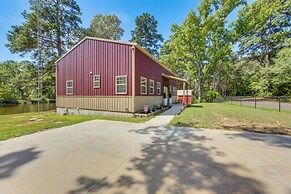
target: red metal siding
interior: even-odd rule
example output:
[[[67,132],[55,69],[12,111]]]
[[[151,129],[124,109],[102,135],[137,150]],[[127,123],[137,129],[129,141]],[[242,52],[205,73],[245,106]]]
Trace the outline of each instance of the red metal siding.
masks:
[[[153,96],[152,94],[150,95],[149,92],[149,81],[150,79],[154,80],[155,84],[154,91],[154,95],[158,95],[157,92],[157,82],[161,82],[161,94],[159,95],[163,95],[163,87],[164,83],[163,80],[162,73],[169,75],[174,75],[168,71],[156,62],[141,51],[138,49],[136,49],[135,54],[135,64],[136,62],[135,69],[135,90],[136,96],[144,96],[149,95],[147,96]],[[140,77],[144,77],[147,78],[147,94],[141,94],[140,91]],[[172,86],[176,86],[176,81],[174,80],[170,80],[169,83]]]
[[[66,80],[73,80],[73,96],[120,96],[119,94],[115,94],[115,76],[122,75],[127,75],[127,92],[126,96],[132,96],[132,83],[131,85],[132,75],[131,71],[132,67],[132,51],[130,45],[108,42],[97,40],[87,39],[69,53],[57,63],[58,72],[57,73],[57,95],[66,95]],[[100,88],[93,88],[93,75],[100,75]],[[92,75],[89,73],[92,72]]]

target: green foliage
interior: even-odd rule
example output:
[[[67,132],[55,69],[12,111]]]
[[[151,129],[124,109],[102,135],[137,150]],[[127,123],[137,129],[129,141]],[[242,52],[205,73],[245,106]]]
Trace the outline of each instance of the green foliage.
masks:
[[[27,61],[18,62],[12,61],[6,61],[0,64],[0,81],[1,99],[2,103],[8,103],[16,102],[16,100],[30,100],[38,98],[38,86],[37,71],[37,67],[32,64],[31,62]],[[41,78],[42,86],[43,100],[48,99],[55,99],[55,79],[54,74],[50,74],[51,70],[47,70],[48,66],[42,70],[44,72]]]
[[[290,34],[291,19],[290,14],[291,10],[291,1],[283,0],[256,0],[251,5],[246,5],[245,1],[239,0],[222,1],[216,0],[212,1],[208,0],[202,0],[196,12],[191,10],[181,26],[174,24],[171,29],[172,33],[169,39],[165,42],[160,51],[162,62],[175,72],[189,81],[191,87],[195,88],[199,103],[204,93],[211,91],[219,92],[222,96],[231,95],[257,95],[261,96],[278,95],[290,95],[290,74],[289,70],[290,66],[290,59],[286,56],[287,50],[285,50],[284,57],[277,55],[285,48],[290,48]],[[240,5],[244,5],[239,12],[237,20],[227,27],[227,18],[230,13]],[[238,52],[233,51],[233,44],[237,44],[239,48]]]
[[[204,96],[204,100],[209,103],[213,103],[215,99],[221,99],[221,95],[217,92],[212,91],[208,91]]]
[[[163,42],[163,38],[161,34],[158,34],[157,30],[157,26],[158,22],[154,17],[148,13],[143,13],[142,15],[137,17],[135,21],[136,26],[134,30],[131,31],[131,35],[132,37],[130,41],[133,42],[137,43],[140,45],[150,53],[155,56],[157,57],[158,55],[158,51],[161,46],[158,42]]]
[[[198,8],[198,12],[191,10],[181,26],[175,24],[171,27],[173,33],[168,41],[167,40],[161,50],[161,56],[162,62],[169,66],[172,70],[177,72],[185,78],[190,80],[197,88],[194,90],[198,92],[198,101],[200,101],[205,88],[205,80],[212,78],[217,84],[217,92],[220,87],[221,78],[227,67],[227,63],[230,59],[231,49],[231,35],[228,29],[225,28],[227,22],[226,18],[235,8],[245,2],[240,0],[222,1],[214,0],[216,1],[202,0]],[[215,87],[211,87],[214,91]],[[216,80],[216,74],[218,78]]]
[[[245,55],[249,58],[256,59],[262,63],[269,63],[269,58],[275,56],[277,52],[283,48],[285,44],[286,37],[291,35],[290,31],[291,19],[290,21],[291,2],[287,0],[256,0],[251,4],[243,7],[239,12],[237,20],[233,23],[234,31],[233,30],[234,37],[239,43],[240,53]]]
[[[291,48],[286,47],[279,51],[276,58],[274,58],[274,66],[270,69],[270,73],[272,74],[271,82],[273,90],[272,93],[277,96],[285,95],[290,96],[291,96]]]
[[[0,106],[4,104],[16,104],[17,102],[16,96],[13,93],[13,92],[10,87],[6,84],[2,82],[2,84],[0,81]]]
[[[154,111],[156,109],[156,105],[150,105],[149,110]]]
[[[79,29],[81,11],[75,0],[50,1],[42,0],[29,0],[30,6],[29,11],[24,11],[22,14],[25,20],[20,26],[13,25],[11,30],[7,33],[8,44],[6,45],[12,53],[17,53],[22,56],[30,53],[31,58],[36,61],[38,65],[43,66],[40,73],[41,78],[43,98],[55,98],[55,74],[54,61],[60,56],[65,53],[75,40],[76,37],[72,36],[76,29]],[[17,97],[17,99],[28,99],[37,98],[37,68],[29,62],[19,63],[13,62],[10,65],[6,64],[9,76],[7,77],[6,82]]]
[[[93,37],[103,38],[107,39],[118,40],[123,36],[124,31],[120,26],[121,22],[117,16],[113,14],[114,15],[106,15],[99,14],[95,15],[91,23],[90,30]]]
[[[70,42],[72,41],[71,32],[78,28],[81,21],[80,17],[81,13],[80,9],[75,0],[50,1],[42,0],[34,1],[36,0],[30,0],[30,12],[24,11],[22,14],[25,20],[26,21],[19,26],[12,26],[12,30],[8,32],[7,37],[9,43],[6,45],[12,53],[19,53],[20,55],[31,54],[32,58],[37,59],[38,55],[37,51],[38,43],[42,50],[42,56],[45,56],[47,60],[44,62],[47,62],[55,60],[57,56],[60,56],[65,53]],[[40,40],[38,42],[38,26],[41,30],[39,36]]]

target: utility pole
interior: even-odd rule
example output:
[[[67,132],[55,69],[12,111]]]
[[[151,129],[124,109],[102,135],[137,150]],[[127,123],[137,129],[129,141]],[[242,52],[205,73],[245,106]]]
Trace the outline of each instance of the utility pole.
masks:
[[[39,0],[36,0],[37,12],[37,52],[38,58],[37,56],[38,62],[37,60],[38,78],[38,110],[39,114],[42,110],[42,106],[41,104],[42,98],[42,57],[41,40],[42,42],[41,33],[41,25],[40,21],[41,19],[40,14],[41,6]]]

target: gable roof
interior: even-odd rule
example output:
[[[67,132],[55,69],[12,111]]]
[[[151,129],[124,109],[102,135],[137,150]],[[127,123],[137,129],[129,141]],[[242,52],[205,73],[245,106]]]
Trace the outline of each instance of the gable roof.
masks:
[[[84,38],[74,46],[62,56],[58,59],[55,61],[55,65],[57,63],[72,51],[82,43],[86,40],[96,40],[106,42],[116,43],[119,44],[123,44],[136,47],[138,49],[153,60],[165,69],[174,75],[176,76],[178,76],[174,73],[167,67],[159,61],[147,51],[139,45],[136,43],[122,41],[106,39],[99,38],[93,37],[89,37],[87,36]]]

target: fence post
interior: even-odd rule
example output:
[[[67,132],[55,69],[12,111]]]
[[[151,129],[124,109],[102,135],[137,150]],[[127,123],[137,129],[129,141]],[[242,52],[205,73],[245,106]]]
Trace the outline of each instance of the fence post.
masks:
[[[256,108],[256,96],[255,98],[255,110]]]
[[[232,95],[230,98],[231,104],[232,106]]]
[[[279,113],[281,110],[281,101],[279,96]]]
[[[242,108],[242,98],[240,98],[240,105]]]

